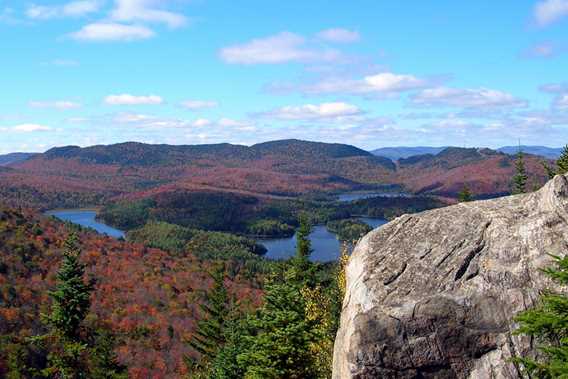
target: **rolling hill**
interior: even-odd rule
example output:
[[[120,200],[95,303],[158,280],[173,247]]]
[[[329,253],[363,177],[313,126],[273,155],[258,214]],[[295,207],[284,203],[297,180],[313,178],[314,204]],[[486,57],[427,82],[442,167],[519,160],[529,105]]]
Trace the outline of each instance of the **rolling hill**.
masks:
[[[15,152],[17,153],[13,153],[2,155],[0,155],[0,166],[5,166],[16,163],[24,161],[31,158],[36,155],[38,154],[34,153],[27,153]]]
[[[395,161],[377,156],[353,146],[294,140],[264,142],[250,147],[227,144],[179,146],[163,145],[151,145],[131,142],[105,146],[101,145],[83,148],[72,146],[56,148],[11,165],[9,170],[0,171],[0,197],[17,206],[30,206],[42,208],[91,206],[102,205],[118,199],[132,199],[153,198],[162,193],[197,192],[221,192],[261,198],[288,198],[315,192],[336,192],[398,186],[415,193],[455,197],[466,182],[477,196],[486,197],[497,196],[510,191],[510,179],[514,173],[514,156],[488,149],[446,148],[436,154],[417,155]],[[537,186],[545,182],[545,174],[540,162],[544,158],[528,155],[526,159],[532,183]]]

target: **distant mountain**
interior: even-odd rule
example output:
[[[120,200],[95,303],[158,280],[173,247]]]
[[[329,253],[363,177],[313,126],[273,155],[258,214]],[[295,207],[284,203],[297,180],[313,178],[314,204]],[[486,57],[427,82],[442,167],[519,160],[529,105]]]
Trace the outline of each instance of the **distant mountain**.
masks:
[[[522,145],[520,148],[524,153],[541,156],[546,158],[553,159],[557,159],[561,155],[563,148],[553,148],[542,146],[532,146]],[[512,155],[518,153],[519,149],[519,146],[506,146],[498,149],[497,150],[504,153]]]
[[[190,192],[227,192],[259,198],[273,198],[292,197],[315,192],[332,192],[370,189],[379,186],[399,186],[410,192],[455,197],[466,183],[477,197],[490,197],[508,193],[511,188],[511,178],[514,174],[514,156],[486,148],[444,148],[436,154],[429,153],[402,158],[394,162],[388,158],[377,156],[353,146],[296,140],[281,140],[246,146],[227,144],[175,146],[169,145],[153,145],[131,142],[105,146],[101,145],[83,148],[72,146],[55,148],[9,166],[11,170],[0,170],[0,197],[11,199],[14,206],[57,207],[75,207],[101,205],[118,198],[140,199],[156,197],[159,193]],[[541,163],[542,157],[528,155],[525,160],[532,187],[544,183],[546,176]]]
[[[482,198],[498,196],[510,193],[512,184],[512,178],[515,173],[515,156],[485,148],[461,148],[451,147],[445,149],[436,155],[429,154],[410,157],[398,160],[399,170],[398,169],[399,179],[409,191],[416,193],[433,194],[443,196],[454,197],[467,185],[475,196]],[[525,164],[529,177],[529,185],[536,186],[543,184],[547,178],[541,163],[543,158],[528,154],[525,158]]]
[[[371,151],[372,154],[379,156],[385,157],[395,161],[402,158],[407,158],[412,156],[428,154],[436,155],[447,147],[384,147],[386,148],[381,148]]]
[[[17,153],[12,153],[4,155],[0,155],[0,166],[5,166],[16,163],[24,161],[31,158],[36,155],[38,154],[34,153],[23,153],[19,152]]]
[[[249,146],[226,144],[196,145],[153,145],[133,142],[86,147],[70,146],[55,148],[26,161],[11,166],[16,171],[0,175],[0,196],[3,192],[11,196],[17,193],[19,202],[26,203],[68,207],[85,203],[97,204],[118,196],[145,197],[176,190],[237,192],[257,196],[296,196],[310,192],[355,190],[381,183],[391,183],[397,166],[392,161],[352,146],[343,144],[331,144],[297,140],[280,140]]]

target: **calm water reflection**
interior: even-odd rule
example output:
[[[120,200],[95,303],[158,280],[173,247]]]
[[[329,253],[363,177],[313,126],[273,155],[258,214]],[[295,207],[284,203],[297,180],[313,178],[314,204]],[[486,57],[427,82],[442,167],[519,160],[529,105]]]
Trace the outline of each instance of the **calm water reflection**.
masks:
[[[95,220],[96,215],[96,211],[92,210],[61,210],[59,211],[50,211],[45,214],[49,216],[54,216],[62,220],[77,224],[82,226],[91,228],[102,234],[117,238],[123,237],[126,235],[121,231],[106,225]]]

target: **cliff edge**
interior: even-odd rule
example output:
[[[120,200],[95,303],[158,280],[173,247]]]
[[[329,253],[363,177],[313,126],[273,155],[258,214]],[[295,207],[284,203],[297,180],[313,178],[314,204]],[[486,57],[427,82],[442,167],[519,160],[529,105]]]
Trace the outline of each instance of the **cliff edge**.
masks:
[[[537,192],[485,201],[466,203],[413,215],[405,215],[366,235],[356,247],[347,267],[347,288],[334,353],[333,378],[519,378],[518,368],[510,362],[511,357],[532,352],[533,348],[530,338],[512,335],[515,328],[512,318],[519,312],[533,305],[541,290],[554,285],[538,270],[551,264],[550,254],[568,253],[568,178],[558,175]]]

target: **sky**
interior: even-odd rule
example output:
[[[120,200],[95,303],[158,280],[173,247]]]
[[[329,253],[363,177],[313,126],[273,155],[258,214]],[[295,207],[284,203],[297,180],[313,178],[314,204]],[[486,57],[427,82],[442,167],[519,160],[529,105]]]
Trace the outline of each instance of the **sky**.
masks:
[[[447,0],[415,1],[401,0],[284,0],[75,0],[0,0],[0,154],[18,151],[40,152],[56,146],[109,144],[129,141],[175,144],[233,143],[249,145],[264,141],[290,138],[351,144],[368,150],[388,146],[441,146],[494,147],[519,144],[558,147],[568,142],[568,0],[483,0],[458,2]]]

